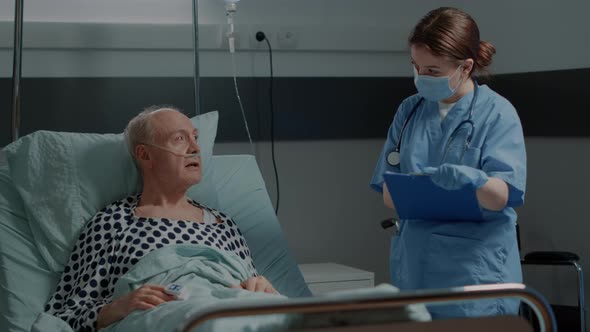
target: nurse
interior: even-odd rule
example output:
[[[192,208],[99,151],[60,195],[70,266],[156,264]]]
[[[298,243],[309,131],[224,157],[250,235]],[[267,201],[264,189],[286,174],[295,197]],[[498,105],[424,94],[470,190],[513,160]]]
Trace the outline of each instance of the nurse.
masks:
[[[429,172],[434,183],[447,190],[455,190],[467,186],[473,187],[485,221],[402,220],[399,231],[391,240],[390,265],[391,282],[403,290],[431,289],[480,284],[521,282],[522,278],[515,226],[517,218],[514,208],[524,203],[526,172],[526,156],[522,127],[516,111],[510,102],[485,85],[479,85],[474,78],[475,73],[486,73],[496,49],[489,43],[480,40],[477,24],[469,14],[454,8],[439,8],[430,12],[419,21],[409,38],[415,85],[419,93],[405,99],[398,108],[371,181],[371,187],[382,194],[385,205],[396,210],[382,175],[387,171],[402,173]],[[434,318],[506,314],[517,314],[519,302],[512,300],[486,300],[462,304],[428,307]]]

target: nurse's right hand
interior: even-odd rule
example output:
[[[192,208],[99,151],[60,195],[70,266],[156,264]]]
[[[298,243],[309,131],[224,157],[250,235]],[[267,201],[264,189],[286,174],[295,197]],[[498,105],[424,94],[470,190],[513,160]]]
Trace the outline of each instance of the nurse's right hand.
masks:
[[[488,180],[487,174],[481,170],[471,167],[463,165],[458,165],[445,163],[437,168],[427,167],[424,168],[424,173],[431,173],[431,180],[438,186],[446,190],[457,190],[469,185],[476,189],[478,189],[484,185]]]
[[[383,184],[383,198],[384,204],[385,206],[394,210],[395,210],[395,207],[393,202],[389,191],[385,182]]]
[[[145,310],[153,308],[158,305],[175,299],[174,296],[165,293],[163,285],[150,285],[146,284],[122,297],[102,307],[98,314],[97,323],[97,331],[114,323],[126,317],[132,312],[136,310]]]

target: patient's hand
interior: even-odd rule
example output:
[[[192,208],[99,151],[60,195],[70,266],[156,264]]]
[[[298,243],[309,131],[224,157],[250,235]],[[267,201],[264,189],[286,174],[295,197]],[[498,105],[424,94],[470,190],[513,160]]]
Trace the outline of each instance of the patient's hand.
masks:
[[[146,284],[130,293],[104,306],[98,313],[97,326],[97,330],[98,330],[124,318],[132,312],[136,310],[145,310],[150,309],[160,304],[174,300],[174,296],[168,294],[164,292],[164,287],[159,285],[148,285]]]
[[[239,285],[232,285],[231,288],[241,288],[249,291],[256,292],[262,292],[275,294],[279,294],[274,288],[270,282],[265,278],[261,276],[252,277],[244,281]]]

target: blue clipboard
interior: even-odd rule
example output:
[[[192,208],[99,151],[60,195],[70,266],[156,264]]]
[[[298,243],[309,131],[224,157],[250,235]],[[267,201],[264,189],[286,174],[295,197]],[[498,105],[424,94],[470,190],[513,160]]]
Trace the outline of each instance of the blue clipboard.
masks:
[[[439,187],[432,182],[429,175],[413,174],[404,174],[389,172],[385,172],[384,178],[393,201],[399,217],[403,220],[430,220],[453,221],[483,221],[483,216],[477,200],[475,190],[469,186],[456,190],[449,191]]]

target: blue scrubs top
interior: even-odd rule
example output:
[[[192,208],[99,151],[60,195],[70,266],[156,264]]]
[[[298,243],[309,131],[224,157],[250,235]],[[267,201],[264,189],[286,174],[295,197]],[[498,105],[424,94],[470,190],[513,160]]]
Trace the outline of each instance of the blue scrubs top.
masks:
[[[396,148],[402,127],[411,110],[420,99],[420,95],[414,95],[404,100],[396,113],[371,181],[371,188],[382,193],[383,175],[386,171],[405,173],[420,172],[420,166],[436,167],[443,163],[461,164],[483,170],[488,176],[504,180],[509,185],[509,196],[507,206],[501,211],[490,211],[482,208],[484,221],[468,221],[446,222],[427,220],[402,220],[400,230],[392,239],[390,257],[391,282],[403,290],[445,288],[469,285],[514,282],[523,282],[515,226],[517,217],[514,208],[524,203],[526,175],[526,155],[523,133],[519,117],[511,103],[485,85],[480,85],[473,111],[474,132],[470,146],[465,150],[465,144],[470,126],[464,126],[448,144],[449,137],[458,125],[469,117],[469,108],[474,94],[474,90],[462,97],[441,122],[437,103],[424,100],[406,127],[401,144],[401,161],[399,166],[390,166],[387,162],[387,155]],[[450,306],[428,307],[434,317],[448,317],[490,315],[501,313],[518,313],[518,301],[509,300],[488,300]]]

